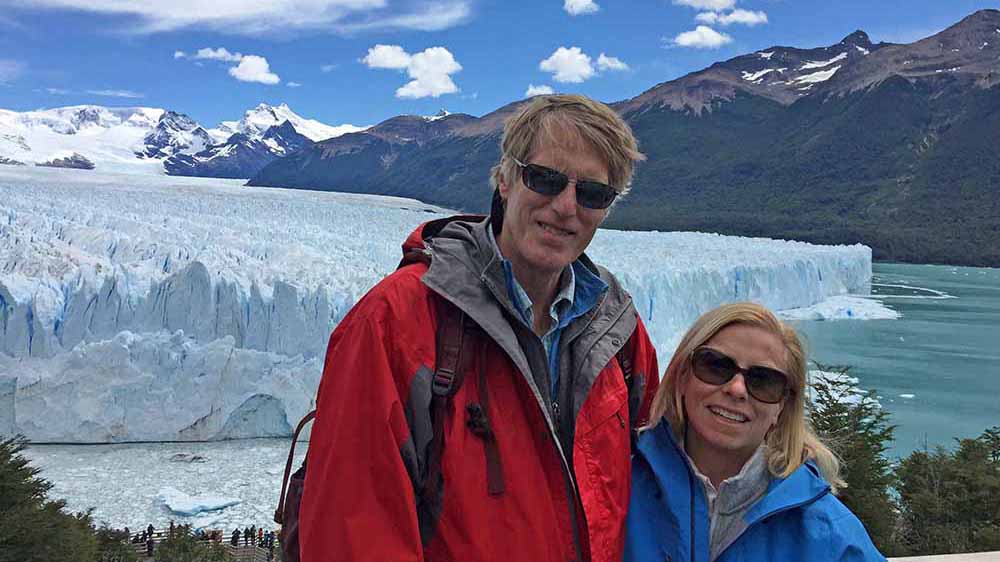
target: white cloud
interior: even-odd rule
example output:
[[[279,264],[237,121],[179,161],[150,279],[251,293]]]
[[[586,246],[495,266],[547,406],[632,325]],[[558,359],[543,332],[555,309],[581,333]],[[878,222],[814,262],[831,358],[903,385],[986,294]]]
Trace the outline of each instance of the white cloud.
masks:
[[[459,90],[451,79],[449,75],[460,71],[462,67],[448,50],[442,47],[432,47],[412,56],[410,64],[407,70],[409,75],[413,80],[397,90],[396,95],[401,98],[410,98],[437,97],[443,94],[454,93]]]
[[[44,89],[46,90],[44,91],[52,95],[68,95],[72,92],[66,89],[60,88],[55,88],[49,87]]]
[[[726,14],[712,12],[707,12],[699,13],[695,19],[700,22],[708,24],[717,24],[725,26],[733,24],[742,24],[752,26],[768,22],[768,18],[766,13],[762,11],[752,11],[741,9],[737,9]]]
[[[564,10],[571,15],[577,15],[592,14],[599,11],[599,5],[592,0],[565,0],[564,5]]]
[[[580,47],[559,47],[550,57],[540,62],[539,69],[553,74],[553,79],[558,82],[569,83],[580,83],[592,77],[595,72],[591,58],[581,51]]]
[[[386,69],[405,70],[412,80],[396,90],[396,97],[414,99],[444,95],[460,91],[449,75],[462,71],[462,67],[450,51],[443,47],[432,47],[411,55],[400,46],[378,44],[371,48],[361,62],[374,69]]]
[[[130,90],[106,89],[101,90],[87,90],[86,93],[99,96],[108,97],[127,98],[132,99],[143,98],[144,94],[135,92]]]
[[[239,62],[245,57],[240,53],[231,53],[226,49],[221,47],[216,49],[206,48],[199,49],[196,54],[192,55],[191,58],[205,60],[215,60],[229,62]]]
[[[8,83],[13,81],[19,77],[24,67],[23,64],[13,60],[0,59],[0,84]]]
[[[293,88],[297,88],[302,86],[302,84],[297,82],[291,81],[290,81],[286,83],[287,87]]]
[[[279,83],[280,79],[278,75],[270,71],[269,63],[266,58],[255,55],[246,55],[241,58],[239,65],[229,69],[229,74],[238,80],[246,82],[256,82],[271,85]]]
[[[223,47],[217,48],[202,48],[193,54],[188,54],[182,51],[175,51],[174,59],[188,58],[196,61],[195,65],[202,66],[201,60],[209,60],[238,63],[237,65],[229,68],[228,73],[238,80],[246,82],[254,82],[272,85],[280,82],[280,77],[271,71],[269,63],[265,57],[257,55],[247,55],[237,52],[231,52]]]
[[[676,46],[709,49],[718,48],[733,41],[732,37],[724,33],[720,33],[709,27],[700,24],[695,30],[681,33],[674,38],[673,42]]]
[[[376,44],[375,46],[369,49],[367,55],[360,61],[371,68],[394,69],[405,69],[411,64],[411,57],[401,46],[393,45]]]
[[[736,0],[675,0],[672,2],[676,5],[681,5],[703,10],[718,12],[733,8],[736,4]]]
[[[387,16],[373,17],[363,20],[338,24],[333,28],[340,33],[353,33],[365,31],[392,29],[414,29],[424,31],[438,31],[453,27],[467,20],[471,13],[467,0],[440,0],[423,4],[422,11]]]
[[[325,64],[320,67],[321,72],[326,73],[332,72],[334,70],[339,66],[335,64]]]
[[[553,88],[547,85],[538,85],[538,86],[529,83],[527,90],[525,93],[525,97],[531,97],[539,95],[550,95],[554,93]]]
[[[201,0],[176,0],[169,2],[142,0],[0,0],[0,6],[9,6],[21,9],[43,8],[73,10],[102,14],[131,16],[140,21],[127,27],[131,33],[153,33],[190,28],[207,29],[229,34],[255,35],[303,30],[326,30],[342,33],[373,29],[397,29],[442,30],[464,22],[471,15],[470,0],[437,0],[419,3],[407,3],[405,8],[395,8],[386,0],[223,0],[212,2]]]
[[[616,57],[610,57],[601,52],[597,60],[597,66],[600,70],[623,71],[630,69],[628,65]]]

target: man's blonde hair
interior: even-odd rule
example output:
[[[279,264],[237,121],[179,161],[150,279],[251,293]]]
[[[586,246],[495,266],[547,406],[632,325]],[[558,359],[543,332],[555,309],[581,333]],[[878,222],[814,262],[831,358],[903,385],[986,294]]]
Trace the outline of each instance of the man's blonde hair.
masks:
[[[519,172],[515,159],[527,164],[541,137],[565,142],[565,132],[574,131],[600,154],[608,165],[609,184],[623,194],[627,192],[632,180],[635,162],[645,159],[630,128],[615,111],[606,105],[581,95],[548,95],[535,97],[518,113],[506,122],[501,147],[501,160],[491,171],[491,185],[495,190],[502,180],[506,185],[512,185]]]
[[[757,327],[775,335],[781,340],[786,351],[786,356],[782,370],[789,376],[792,392],[785,399],[782,411],[776,424],[766,436],[768,468],[775,477],[788,477],[807,460],[813,460],[834,492],[846,485],[839,474],[840,466],[837,457],[816,435],[805,417],[805,400],[807,381],[807,364],[805,351],[794,329],[782,322],[768,308],[752,303],[736,303],[721,306],[702,315],[686,333],[671,360],[651,405],[649,427],[654,427],[666,418],[676,436],[684,434],[686,422],[680,389],[684,377],[692,376],[690,361],[692,352],[709,341],[725,327],[735,324]]]

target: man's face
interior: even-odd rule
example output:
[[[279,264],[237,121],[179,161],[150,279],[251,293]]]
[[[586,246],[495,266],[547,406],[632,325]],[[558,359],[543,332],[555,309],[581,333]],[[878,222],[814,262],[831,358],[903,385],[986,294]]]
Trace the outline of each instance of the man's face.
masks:
[[[515,269],[545,275],[557,275],[584,252],[607,213],[607,209],[589,209],[578,205],[576,199],[576,180],[585,179],[608,183],[608,165],[597,151],[575,133],[564,136],[566,142],[538,142],[536,148],[524,163],[541,165],[562,172],[570,178],[570,183],[557,196],[547,196],[536,193],[523,184],[520,168],[512,185],[500,182],[500,192],[506,204],[503,226],[498,243],[506,259],[510,260]]]

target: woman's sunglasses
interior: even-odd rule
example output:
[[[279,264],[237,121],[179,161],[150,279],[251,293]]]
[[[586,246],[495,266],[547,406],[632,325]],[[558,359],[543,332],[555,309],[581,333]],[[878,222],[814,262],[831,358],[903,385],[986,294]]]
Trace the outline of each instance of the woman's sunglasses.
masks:
[[[712,348],[703,346],[695,349],[691,356],[691,364],[694,375],[704,383],[712,385],[723,385],[727,383],[737,374],[742,374],[749,394],[758,401],[771,404],[778,403],[791,393],[788,376],[779,370],[762,366],[740,367],[734,359]]]
[[[569,185],[570,178],[565,174],[553,169],[535,164],[525,164],[516,159],[512,159],[522,170],[522,181],[531,190],[542,195],[553,197],[562,192]],[[577,203],[583,207],[593,209],[605,209],[609,207],[617,196],[619,192],[613,187],[603,183],[587,180],[576,180],[576,195]]]

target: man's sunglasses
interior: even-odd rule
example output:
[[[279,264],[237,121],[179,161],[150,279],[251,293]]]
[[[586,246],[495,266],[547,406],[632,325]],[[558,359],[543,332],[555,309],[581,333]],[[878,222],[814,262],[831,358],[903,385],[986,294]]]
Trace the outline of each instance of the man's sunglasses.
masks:
[[[771,404],[778,403],[791,393],[788,376],[779,370],[762,366],[740,367],[734,359],[712,348],[703,346],[695,349],[691,356],[691,364],[694,375],[704,383],[712,385],[723,385],[727,383],[737,374],[742,374],[749,394],[758,401]]]
[[[565,174],[553,169],[535,164],[525,164],[516,159],[512,159],[522,169],[522,181],[531,190],[542,195],[553,197],[562,192],[569,185],[570,178]],[[576,180],[576,195],[577,203],[583,207],[593,209],[605,209],[609,207],[617,196],[618,192],[613,186],[590,180]]]

